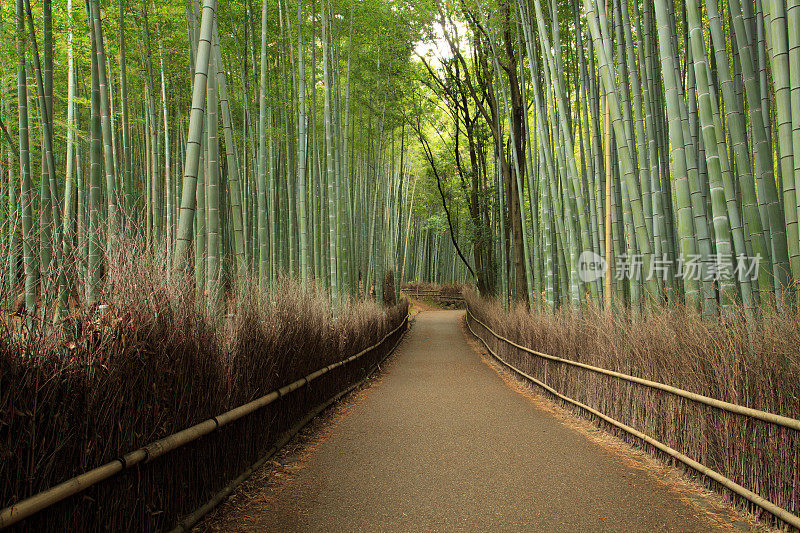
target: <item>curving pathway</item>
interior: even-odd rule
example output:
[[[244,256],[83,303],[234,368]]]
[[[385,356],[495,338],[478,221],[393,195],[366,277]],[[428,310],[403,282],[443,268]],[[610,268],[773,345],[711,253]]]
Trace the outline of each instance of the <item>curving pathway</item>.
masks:
[[[310,452],[307,465],[278,486],[268,487],[237,516],[225,516],[225,522],[247,531],[369,532],[386,531],[575,531],[737,531],[749,526],[709,518],[702,508],[714,509],[711,502],[689,503],[682,488],[661,479],[654,470],[594,441],[507,385],[467,343],[459,323],[464,311],[431,311],[421,313],[379,383],[364,393],[362,400],[352,406],[324,440]]]

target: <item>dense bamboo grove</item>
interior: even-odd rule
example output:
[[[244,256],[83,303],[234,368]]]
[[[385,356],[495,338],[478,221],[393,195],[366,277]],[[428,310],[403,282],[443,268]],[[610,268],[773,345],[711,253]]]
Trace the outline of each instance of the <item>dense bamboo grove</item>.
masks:
[[[461,204],[471,237],[464,240],[482,293],[496,292],[543,309],[586,303],[633,306],[683,302],[711,317],[738,300],[753,314],[765,303],[793,304],[798,276],[798,200],[794,187],[800,164],[800,68],[797,44],[800,8],[784,0],[659,2],[502,0],[496,4],[440,4],[436,17],[442,34],[439,67],[432,53],[423,58],[428,102],[421,105],[441,133],[440,149],[428,158],[442,175],[450,173],[458,191],[449,201]]]
[[[106,258],[115,246],[132,238],[169,251],[172,275],[181,280],[191,270],[197,294],[211,313],[224,313],[226,295],[249,276],[264,288],[284,274],[330,294],[333,301],[371,294],[382,300],[384,271],[398,270],[407,217],[404,201],[409,188],[408,137],[400,126],[400,107],[409,86],[410,52],[422,24],[404,7],[386,3],[274,2],[165,2],[135,1],[43,2],[3,1],[3,45],[16,43],[16,53],[2,53],[3,183],[3,291],[8,309],[27,316],[27,324],[59,322],[74,305],[100,303]],[[17,82],[14,90],[8,82],[14,74]]]
[[[137,1],[5,0],[2,4],[2,209],[3,290],[8,310],[27,316],[27,324],[59,322],[76,304],[99,304],[107,253],[131,235],[170,252],[169,276],[189,277],[210,313],[224,314],[227,295],[248,276],[263,287],[284,274],[329,294],[334,302],[356,296],[382,298],[384,272],[395,271],[395,285],[408,281],[473,281],[480,291],[545,309],[588,303],[639,308],[683,302],[711,317],[738,300],[754,315],[763,304],[793,305],[800,268],[796,179],[800,179],[800,83],[799,8],[786,0],[657,2],[537,0],[406,4],[399,2],[295,2]]]

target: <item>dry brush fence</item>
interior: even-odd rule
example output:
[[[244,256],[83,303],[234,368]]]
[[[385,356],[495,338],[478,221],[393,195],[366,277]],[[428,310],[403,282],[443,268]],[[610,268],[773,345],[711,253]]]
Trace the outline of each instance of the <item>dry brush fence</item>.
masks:
[[[226,326],[211,323],[174,294],[128,294],[132,304],[113,309],[100,321],[78,321],[75,341],[59,345],[50,338],[23,345],[6,336],[0,336],[0,506],[11,506],[103,464],[111,477],[61,501],[46,497],[52,505],[12,527],[20,530],[101,531],[157,531],[174,526],[183,515],[208,501],[218,490],[264,455],[278,436],[310,410],[361,378],[389,352],[402,333],[407,314],[405,304],[383,312],[373,305],[342,306],[334,323],[324,298],[303,294],[290,283],[273,292],[278,295],[265,308],[241,295],[236,314]],[[0,511],[0,527],[14,520],[11,508]],[[186,440],[178,452],[168,453],[179,440]],[[95,470],[94,481],[108,477]],[[200,438],[177,439],[175,434]],[[137,450],[121,459],[120,453]]]
[[[623,438],[641,443],[657,456],[682,464],[703,475],[708,485],[761,514],[764,510],[793,528],[800,529],[800,420],[745,405],[763,407],[798,416],[797,384],[788,383],[794,378],[779,365],[792,365],[773,352],[771,360],[752,365],[747,374],[731,380],[730,373],[746,368],[738,356],[728,353],[728,372],[722,371],[724,354],[697,351],[700,345],[691,346],[693,324],[685,324],[688,338],[677,341],[666,334],[677,325],[663,318],[660,324],[650,327],[643,323],[620,330],[620,324],[604,321],[599,314],[584,320],[563,321],[520,313],[503,314],[497,307],[468,294],[467,323],[470,330],[500,362],[548,391],[567,405],[602,422]],[[661,356],[677,344],[687,349],[670,364]],[[785,340],[791,343],[793,329]],[[680,382],[691,375],[694,381]],[[663,346],[652,344],[660,338]],[[648,357],[647,348],[656,353]],[[728,337],[728,346],[735,343]]]

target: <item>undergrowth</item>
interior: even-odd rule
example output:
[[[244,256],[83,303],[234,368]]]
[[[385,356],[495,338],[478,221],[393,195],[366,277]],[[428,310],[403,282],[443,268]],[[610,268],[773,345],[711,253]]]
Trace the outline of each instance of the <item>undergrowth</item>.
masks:
[[[343,302],[333,311],[326,295],[302,288],[285,278],[262,292],[246,281],[225,300],[226,314],[211,318],[197,299],[191,281],[172,274],[165,257],[148,254],[143,247],[122,246],[108,259],[101,303],[108,306],[101,311],[95,306],[78,309],[70,320],[58,327],[39,328],[23,336],[9,329],[0,331],[0,507],[5,507],[146,444],[242,404],[372,345],[401,323],[408,310],[405,303],[386,309],[369,302]],[[138,465],[16,525],[19,531],[154,531],[173,527],[182,515],[192,511],[263,454],[279,434],[316,405],[361,378],[392,347],[401,334],[400,330],[378,349],[331,372],[261,410],[150,463]]]

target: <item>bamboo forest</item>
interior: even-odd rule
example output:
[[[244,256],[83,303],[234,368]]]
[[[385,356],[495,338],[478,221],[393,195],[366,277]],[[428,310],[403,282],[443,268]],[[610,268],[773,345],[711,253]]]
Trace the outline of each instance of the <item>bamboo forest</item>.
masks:
[[[800,531],[800,23],[798,0],[0,0],[0,466],[0,529],[20,531],[503,531]]]

